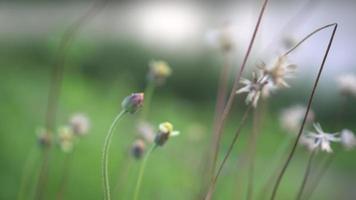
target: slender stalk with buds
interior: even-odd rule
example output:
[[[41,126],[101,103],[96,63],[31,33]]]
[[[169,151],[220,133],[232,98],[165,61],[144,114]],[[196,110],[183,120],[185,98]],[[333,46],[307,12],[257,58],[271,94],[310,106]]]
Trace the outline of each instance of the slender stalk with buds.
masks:
[[[283,55],[287,55],[292,52],[305,41],[312,36],[318,32],[322,30],[330,27],[334,27],[327,47],[320,67],[315,81],[308,101],[306,113],[305,113],[303,121],[296,139],[290,152],[286,161],[283,166],[281,171],[277,178],[277,180],[273,188],[272,194],[270,199],[273,200],[275,199],[279,185],[288,166],[295,152],[300,138],[304,129],[305,124],[310,110],[314,95],[319,82],[320,77],[322,72],[328,55],[337,29],[337,23],[333,23],[322,27],[317,29],[316,30],[309,34],[299,42],[292,48]]]
[[[220,148],[220,144],[222,132],[227,118],[230,112],[235,99],[235,92],[237,91],[241,77],[247,63],[247,61],[252,50],[252,48],[254,44],[256,36],[260,26],[263,16],[265,10],[268,2],[268,0],[264,0],[263,3],[262,7],[260,11],[258,19],[254,28],[254,30],[250,41],[245,55],[239,71],[237,72],[233,85],[232,89],[225,105],[216,129],[214,135],[216,134],[217,136],[212,146],[213,150],[213,159],[211,163],[212,167],[212,172],[214,172],[217,160],[218,154],[218,152]]]

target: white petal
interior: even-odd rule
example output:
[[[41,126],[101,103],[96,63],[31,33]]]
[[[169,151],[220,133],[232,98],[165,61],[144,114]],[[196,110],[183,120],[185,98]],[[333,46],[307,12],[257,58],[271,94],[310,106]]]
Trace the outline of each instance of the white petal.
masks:
[[[171,138],[172,137],[177,136],[181,133],[178,131],[174,131],[170,133]]]

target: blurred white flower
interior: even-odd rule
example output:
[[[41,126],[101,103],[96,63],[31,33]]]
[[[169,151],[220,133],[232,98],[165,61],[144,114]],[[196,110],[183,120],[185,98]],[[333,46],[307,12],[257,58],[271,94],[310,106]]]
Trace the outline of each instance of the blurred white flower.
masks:
[[[285,88],[290,87],[288,83],[287,84],[286,79],[291,78],[293,74],[294,74],[296,69],[296,65],[292,64],[289,64],[286,56],[279,56],[274,63],[269,66],[262,62],[258,67],[264,75],[268,76],[268,77],[276,88]]]
[[[354,74],[345,74],[337,77],[336,80],[338,86],[342,94],[355,96],[356,98],[356,75]]]
[[[354,148],[356,145],[356,138],[354,134],[351,130],[345,129],[344,128],[341,132],[341,143],[344,147],[346,150],[350,150]]]
[[[306,110],[306,107],[301,105],[295,105],[290,107],[283,110],[282,111],[279,118],[280,123],[282,128],[291,133],[297,134],[297,133],[301,126],[301,124],[304,118]],[[315,117],[314,111],[310,110],[306,122],[309,123],[313,121]]]
[[[230,24],[226,23],[221,27],[217,29],[213,29],[208,31],[205,36],[205,38],[208,44],[214,47],[220,48],[223,52],[227,52],[232,50],[235,45],[235,42],[233,36],[233,28]]]
[[[245,93],[245,92],[248,93],[246,98],[245,100],[246,104],[248,104],[252,103],[253,108],[254,107],[257,107],[257,104],[262,92],[263,87],[267,84],[268,81],[267,80],[268,77],[262,74],[260,74],[257,76],[255,72],[252,75],[252,80],[250,80],[242,78],[240,82],[240,84],[241,82],[244,86],[237,91],[236,90],[236,94]]]
[[[314,139],[306,136],[304,134],[302,135],[301,136],[298,142],[300,143],[298,144],[307,148],[307,150],[312,151],[314,148]]]
[[[331,153],[333,152],[330,145],[331,142],[341,142],[341,138],[340,137],[336,137],[340,134],[338,133],[327,133],[323,131],[319,123],[315,123],[317,124],[314,124],[314,129],[315,127],[316,132],[310,132],[305,136],[311,139],[313,139],[314,143],[311,147],[312,147],[313,150],[317,148],[319,148],[323,151],[328,152],[326,153]]]
[[[60,147],[63,152],[68,153],[72,151],[74,144],[74,136],[71,128],[67,127],[61,127],[59,130],[58,134],[58,138]]]
[[[70,126],[73,131],[73,133],[78,135],[81,136],[85,135],[87,134],[90,127],[90,123],[88,118],[85,114],[79,113],[72,115],[69,121]]]
[[[154,139],[155,135],[153,126],[149,123],[145,121],[140,121],[137,125],[137,129],[140,136],[146,140],[146,141],[151,143],[152,141],[153,143]]]
[[[150,61],[149,66],[148,80],[151,81],[153,81],[156,85],[160,85],[164,84],[167,78],[172,75],[172,70],[168,63],[162,60],[152,60],[154,61]]]

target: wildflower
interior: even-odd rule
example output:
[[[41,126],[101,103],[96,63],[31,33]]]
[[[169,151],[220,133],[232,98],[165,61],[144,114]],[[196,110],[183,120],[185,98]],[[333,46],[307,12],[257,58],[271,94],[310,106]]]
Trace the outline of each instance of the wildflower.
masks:
[[[306,137],[310,138],[314,140],[314,145],[313,143],[312,148],[313,150],[319,147],[323,151],[327,151],[325,152],[331,153],[333,152],[330,145],[331,142],[340,142],[341,140],[338,136],[337,138],[338,133],[327,133],[323,131],[319,123],[313,125],[316,131],[314,134],[314,132],[310,132]]]
[[[301,136],[298,142],[300,143],[298,144],[307,148],[307,150],[312,151],[313,151],[315,147],[314,144],[314,139],[306,136],[307,135],[302,134],[304,135],[301,135]]]
[[[137,128],[138,132],[142,138],[144,138],[147,142],[151,142],[150,143],[154,141],[154,132],[153,128],[151,124],[145,121],[141,121],[137,124]]]
[[[144,94],[142,93],[134,93],[129,96],[126,97],[123,101],[121,105],[124,110],[125,111],[132,114],[136,112],[143,106],[144,98]]]
[[[170,137],[179,135],[179,131],[175,131],[172,124],[168,122],[164,122],[159,125],[158,134],[156,136],[154,141],[156,145],[161,146],[163,146],[167,141]]]
[[[37,138],[38,144],[42,147],[49,147],[52,143],[52,138],[49,132],[44,129],[40,129],[37,134]]]
[[[350,150],[354,148],[356,145],[356,138],[354,134],[351,130],[345,129],[344,128],[341,132],[341,143],[344,147],[346,150]]]
[[[72,151],[74,144],[74,136],[71,128],[67,127],[61,127],[59,130],[58,134],[58,138],[60,147],[63,152],[68,153]]]
[[[141,139],[137,139],[133,144],[131,148],[131,152],[134,158],[139,159],[141,158],[144,153],[146,146],[143,140]]]
[[[341,75],[337,77],[336,81],[340,90],[342,94],[347,95],[351,95],[356,97],[356,75],[354,74],[344,74],[346,75]]]
[[[235,44],[233,37],[233,27],[229,24],[227,23],[218,29],[214,29],[207,32],[206,36],[206,40],[210,45],[215,46],[219,48],[224,52],[228,52],[232,50],[234,48]]]
[[[242,79],[240,82],[245,86],[241,88],[235,93],[238,94],[247,92],[248,93],[245,101],[247,103],[245,104],[249,104],[252,103],[253,107],[256,107],[259,99],[260,98],[263,87],[267,84],[268,80],[267,81],[267,76],[260,74],[258,78],[255,72],[252,75],[252,81],[247,79]]]
[[[258,67],[264,75],[268,76],[269,78],[272,82],[275,87],[280,88],[285,88],[290,87],[288,83],[287,84],[286,79],[292,77],[292,74],[295,73],[296,65],[290,64],[287,61],[287,57],[285,56],[279,56],[275,62],[276,63],[273,63],[271,67],[268,67],[265,63],[261,63]]]
[[[172,71],[170,67],[167,62],[160,60],[156,60],[158,61],[152,61],[149,63],[149,67],[148,80],[151,81],[152,81],[158,85],[162,85],[165,81],[172,73]]]
[[[73,133],[79,136],[83,136],[87,134],[90,127],[90,123],[88,118],[86,115],[79,113],[77,113],[72,116],[69,121],[70,126],[73,131]]]
[[[306,107],[299,105],[295,105],[293,106],[292,106],[283,110],[280,115],[280,121],[282,128],[289,132],[290,133],[297,133],[300,127],[306,111]],[[310,110],[306,120],[307,123],[313,121],[315,116],[313,111],[311,110]]]

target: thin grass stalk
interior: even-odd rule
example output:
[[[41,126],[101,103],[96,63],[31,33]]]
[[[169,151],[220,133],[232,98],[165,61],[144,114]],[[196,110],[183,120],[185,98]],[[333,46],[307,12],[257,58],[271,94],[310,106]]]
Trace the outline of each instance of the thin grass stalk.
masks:
[[[318,73],[315,81],[313,87],[311,94],[308,101],[307,108],[306,112],[304,116],[303,121],[296,139],[290,152],[286,161],[283,166],[281,171],[273,188],[272,194],[270,200],[274,200],[280,183],[289,164],[294,155],[295,152],[300,138],[304,129],[305,124],[309,113],[316,89],[318,85],[320,77],[322,72],[333,41],[338,26],[337,23],[333,23],[322,27],[317,29],[310,34],[308,35],[304,38],[292,48],[283,55],[287,55],[289,54],[305,41],[310,37],[316,33],[326,28],[330,27],[334,27],[327,47]]]
[[[254,173],[255,163],[256,147],[257,139],[260,129],[260,121],[261,111],[255,109],[253,113],[253,125],[252,130],[251,139],[249,142],[249,149],[250,153],[249,160],[248,175],[247,194],[246,199],[249,200],[253,199],[254,183]]]
[[[246,122],[250,109],[251,111],[252,105],[249,105],[244,113],[239,125],[236,131],[231,143],[230,144],[227,152],[225,155],[223,160],[220,165],[216,174],[210,183],[209,189],[206,195],[205,200],[210,200],[212,197],[215,190],[216,183],[227,160],[231,153],[233,148],[236,143],[238,138],[239,138],[241,131]]]
[[[59,189],[57,193],[57,200],[62,200],[63,198],[64,193],[67,185],[70,172],[70,168],[71,169],[74,151],[70,153],[66,153],[63,164],[61,180],[60,179]]]
[[[305,173],[303,177],[303,180],[297,195],[296,200],[301,200],[303,193],[309,177],[312,167],[313,162],[317,153],[317,151],[316,150],[312,150],[312,151],[309,156],[308,162],[306,168]]]
[[[215,141],[213,141],[212,149],[213,149],[213,156],[212,166],[216,166],[216,164],[220,147],[221,136],[223,131],[226,120],[230,112],[235,99],[235,92],[237,91],[241,77],[247,63],[247,61],[252,50],[253,45],[263,17],[268,1],[269,0],[263,0],[263,4],[259,14],[259,16],[257,21],[250,41],[246,52],[242,63],[240,69],[236,74],[232,89],[228,98],[226,105],[225,105],[218,124],[216,130],[216,134],[217,136]],[[215,167],[213,167],[213,172],[215,169]]]
[[[334,160],[336,156],[336,154],[331,154],[333,155],[328,156],[324,164],[323,164],[321,168],[315,177],[315,178],[310,184],[307,191],[305,192],[304,199],[307,200],[311,198],[314,192],[319,185],[326,172],[330,167]]]
[[[114,133],[116,126],[117,125],[119,121],[126,113],[125,109],[124,111],[123,109],[115,118],[110,127],[106,137],[105,139],[102,156],[103,157],[102,162],[102,171],[104,194],[104,198],[105,200],[109,200],[111,199],[110,192],[110,185],[108,167],[109,155],[109,151],[112,137]]]
[[[274,169],[268,170],[268,172],[273,171],[269,177],[268,177],[267,181],[263,184],[262,189],[258,192],[257,199],[263,199],[262,197],[267,195],[265,194],[267,194],[272,182],[274,182],[278,175],[281,169],[281,164],[277,164],[277,167]],[[288,136],[287,140],[282,143],[277,149],[274,154],[279,153],[284,155],[281,155],[275,156],[275,160],[270,163],[276,163],[280,161],[282,163],[283,159],[281,158],[286,157],[287,157],[287,150],[293,143],[291,142],[293,142]]]
[[[145,100],[143,108],[141,114],[141,120],[146,120],[147,117],[150,110],[151,103],[152,99],[155,89],[155,82],[153,81],[148,81],[148,83],[146,87],[144,92],[145,96]]]
[[[98,0],[86,13],[70,26],[68,28],[64,33],[61,39],[57,54],[56,55],[55,62],[52,69],[51,75],[50,88],[48,96],[48,101],[46,114],[45,121],[45,126],[48,133],[50,133],[54,129],[58,107],[58,101],[60,94],[62,83],[63,78],[64,66],[66,60],[68,49],[70,46],[72,40],[81,27],[88,21],[97,14],[100,9],[104,7],[104,6],[108,0]],[[48,169],[50,157],[50,152],[51,146],[43,147],[43,156],[37,182],[35,196],[35,200],[41,200],[43,196],[43,192],[45,189],[47,179]]]
[[[36,162],[38,158],[37,155],[37,147],[36,149],[34,145],[30,151],[27,156],[23,169],[20,185],[20,187],[17,196],[17,200],[21,200],[25,198],[26,193],[26,189],[27,189],[29,185],[30,179],[34,165]]]
[[[122,186],[123,186],[124,182],[125,181],[126,181],[131,168],[133,163],[133,159],[129,157],[129,154],[126,154],[125,158],[119,163],[122,163],[117,171],[119,172],[116,183],[114,191],[114,199],[121,199],[119,196],[119,191]]]
[[[146,154],[144,159],[141,165],[139,172],[138,178],[136,184],[134,193],[134,197],[133,200],[138,200],[139,198],[140,189],[143,177],[147,162],[151,154],[156,147],[156,145],[152,145],[152,146],[148,151]]]

